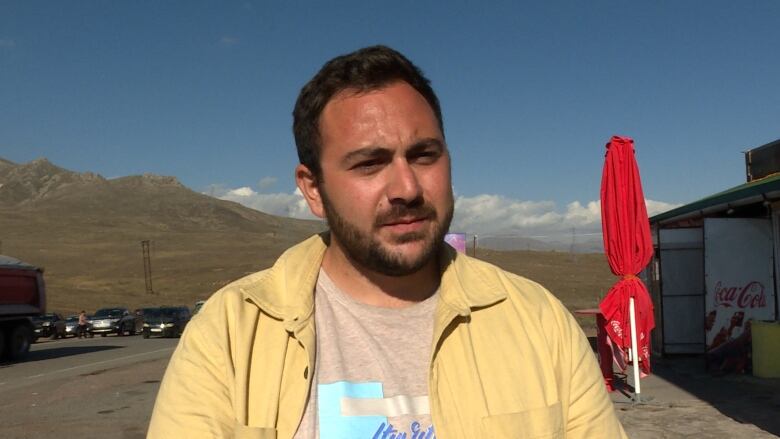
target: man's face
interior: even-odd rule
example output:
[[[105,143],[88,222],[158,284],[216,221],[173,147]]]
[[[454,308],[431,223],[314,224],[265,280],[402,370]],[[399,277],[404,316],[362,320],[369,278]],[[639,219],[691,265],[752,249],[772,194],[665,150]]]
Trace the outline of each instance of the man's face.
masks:
[[[354,262],[374,271],[393,276],[408,275],[421,269],[435,256],[449,227],[453,211],[449,155],[435,115],[425,99],[408,84],[398,81],[378,90],[356,94],[351,89],[338,94],[325,106],[320,119],[321,153],[320,158],[322,177],[318,184],[319,202],[309,200],[314,214],[327,217],[331,232],[332,245],[336,245]]]

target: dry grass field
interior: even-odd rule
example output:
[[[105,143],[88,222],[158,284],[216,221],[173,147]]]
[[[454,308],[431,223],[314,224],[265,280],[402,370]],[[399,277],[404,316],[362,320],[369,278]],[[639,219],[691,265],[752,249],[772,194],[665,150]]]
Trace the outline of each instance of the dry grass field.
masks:
[[[83,309],[90,313],[102,306],[125,306],[131,308],[168,304],[192,306],[195,301],[204,299],[223,285],[247,274],[270,266],[274,259],[293,241],[275,236],[258,233],[173,233],[117,237],[113,234],[93,233],[61,240],[31,239],[20,241],[13,239],[3,239],[4,251],[33,264],[44,267],[48,293],[48,310],[71,314]],[[151,257],[153,294],[147,295],[140,239],[152,239]]]
[[[15,257],[44,268],[48,289],[48,310],[71,314],[83,309],[92,312],[102,306],[124,306],[131,308],[166,304],[191,306],[231,281],[269,266],[289,246],[323,229],[323,223],[276,217],[190,191],[172,178],[146,175],[107,180],[93,174],[79,174],[59,168],[44,160],[19,165],[0,160],[0,253]],[[477,257],[543,284],[570,309],[595,307],[616,278],[611,275],[603,254],[574,254],[550,251],[500,251],[478,248]],[[153,294],[146,294],[141,240],[150,240]],[[586,330],[593,327],[592,319],[582,318],[580,322]]]
[[[610,288],[618,279],[611,272],[604,254],[598,253],[587,253],[583,254],[549,251],[499,251],[477,248],[477,257],[492,263],[506,270],[538,282],[552,292],[570,311],[586,308],[595,308]],[[595,334],[595,320],[591,317],[574,316],[589,336]]]
[[[45,268],[50,310],[69,314],[85,308],[89,313],[102,306],[126,306],[132,308],[165,304],[185,304],[191,306],[197,300],[204,299],[222,286],[247,274],[269,267],[280,253],[295,241],[267,234],[237,233],[167,233],[152,237],[152,279],[155,295],[146,294],[140,239],[146,236],[109,236],[97,232],[67,239],[3,240],[3,247],[15,256]],[[478,257],[512,272],[541,283],[557,296],[570,310],[595,307],[615,280],[601,254],[571,254],[559,252],[501,251],[478,249]],[[584,318],[579,321],[586,329],[593,326],[592,319]]]

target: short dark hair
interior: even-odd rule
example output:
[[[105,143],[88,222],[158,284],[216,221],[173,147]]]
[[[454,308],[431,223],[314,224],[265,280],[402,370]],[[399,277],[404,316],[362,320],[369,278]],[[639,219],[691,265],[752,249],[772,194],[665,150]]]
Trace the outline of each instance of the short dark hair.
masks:
[[[368,47],[334,58],[326,63],[319,71],[302,89],[297,99],[293,113],[293,131],[300,163],[306,166],[317,178],[321,178],[320,154],[321,150],[321,138],[319,128],[319,122],[322,111],[333,96],[344,90],[351,89],[361,92],[376,90],[395,82],[406,82],[425,98],[438,120],[440,131],[444,134],[443,121],[439,101],[428,80],[417,66],[396,50],[382,45]]]

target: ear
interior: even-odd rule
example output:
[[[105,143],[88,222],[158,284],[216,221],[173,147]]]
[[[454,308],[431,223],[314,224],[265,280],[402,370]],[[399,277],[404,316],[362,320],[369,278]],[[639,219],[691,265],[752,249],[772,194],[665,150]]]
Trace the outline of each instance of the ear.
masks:
[[[320,182],[307,166],[300,164],[295,168],[295,177],[297,186],[306,200],[311,212],[316,216],[320,218],[325,218],[325,214],[319,186]]]

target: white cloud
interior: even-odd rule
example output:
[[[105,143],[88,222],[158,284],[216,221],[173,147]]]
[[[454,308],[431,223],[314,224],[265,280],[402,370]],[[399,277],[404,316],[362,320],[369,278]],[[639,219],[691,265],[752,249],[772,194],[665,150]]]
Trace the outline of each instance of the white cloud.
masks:
[[[659,201],[650,200],[646,200],[646,206],[649,216],[653,216],[670,210],[676,208],[680,206],[680,204],[672,204]]]
[[[455,200],[455,213],[451,229],[453,231],[479,235],[483,237],[494,236],[508,236],[532,238],[545,241],[564,241],[571,240],[572,230],[579,236],[590,236],[597,240],[601,232],[600,211],[600,201],[572,202],[560,208],[554,201],[529,201],[513,199],[501,195],[483,194],[471,197],[457,196]],[[212,185],[210,194],[218,198],[237,202],[251,208],[275,215],[311,219],[315,218],[310,212],[304,199],[298,189],[291,193],[259,193],[248,187],[231,189]],[[652,200],[646,200],[647,212],[651,216],[676,207],[678,205]]]
[[[248,187],[240,187],[242,188],[232,189],[234,190],[229,190],[226,195],[228,196],[239,197],[252,197],[258,194],[250,188]]]
[[[233,189],[228,189],[217,186],[211,186],[209,195],[213,196],[220,199],[237,202],[250,208],[274,215],[304,219],[317,219],[309,210],[307,203],[298,189],[291,193],[274,193],[270,194],[258,193],[248,187],[244,187]]]
[[[538,236],[551,234],[570,233],[572,227],[584,230],[597,230],[600,226],[600,204],[596,201],[589,202],[584,206],[579,202],[572,202],[562,211],[553,201],[529,201],[517,200],[498,195],[483,194],[472,197],[456,197],[455,216],[452,229],[479,234],[509,234],[529,236]]]
[[[526,201],[513,199],[498,195],[483,194],[471,197],[457,196],[455,203],[455,214],[451,230],[482,235],[520,236],[544,240],[561,240],[571,236],[572,228],[577,235],[598,235],[601,231],[600,200],[583,203],[578,201],[572,202],[560,209],[554,201]],[[648,214],[652,216],[678,206],[668,203],[651,200],[646,200]]]
[[[259,190],[264,190],[269,188],[275,185],[277,181],[277,177],[267,176],[259,180],[258,185]]]

